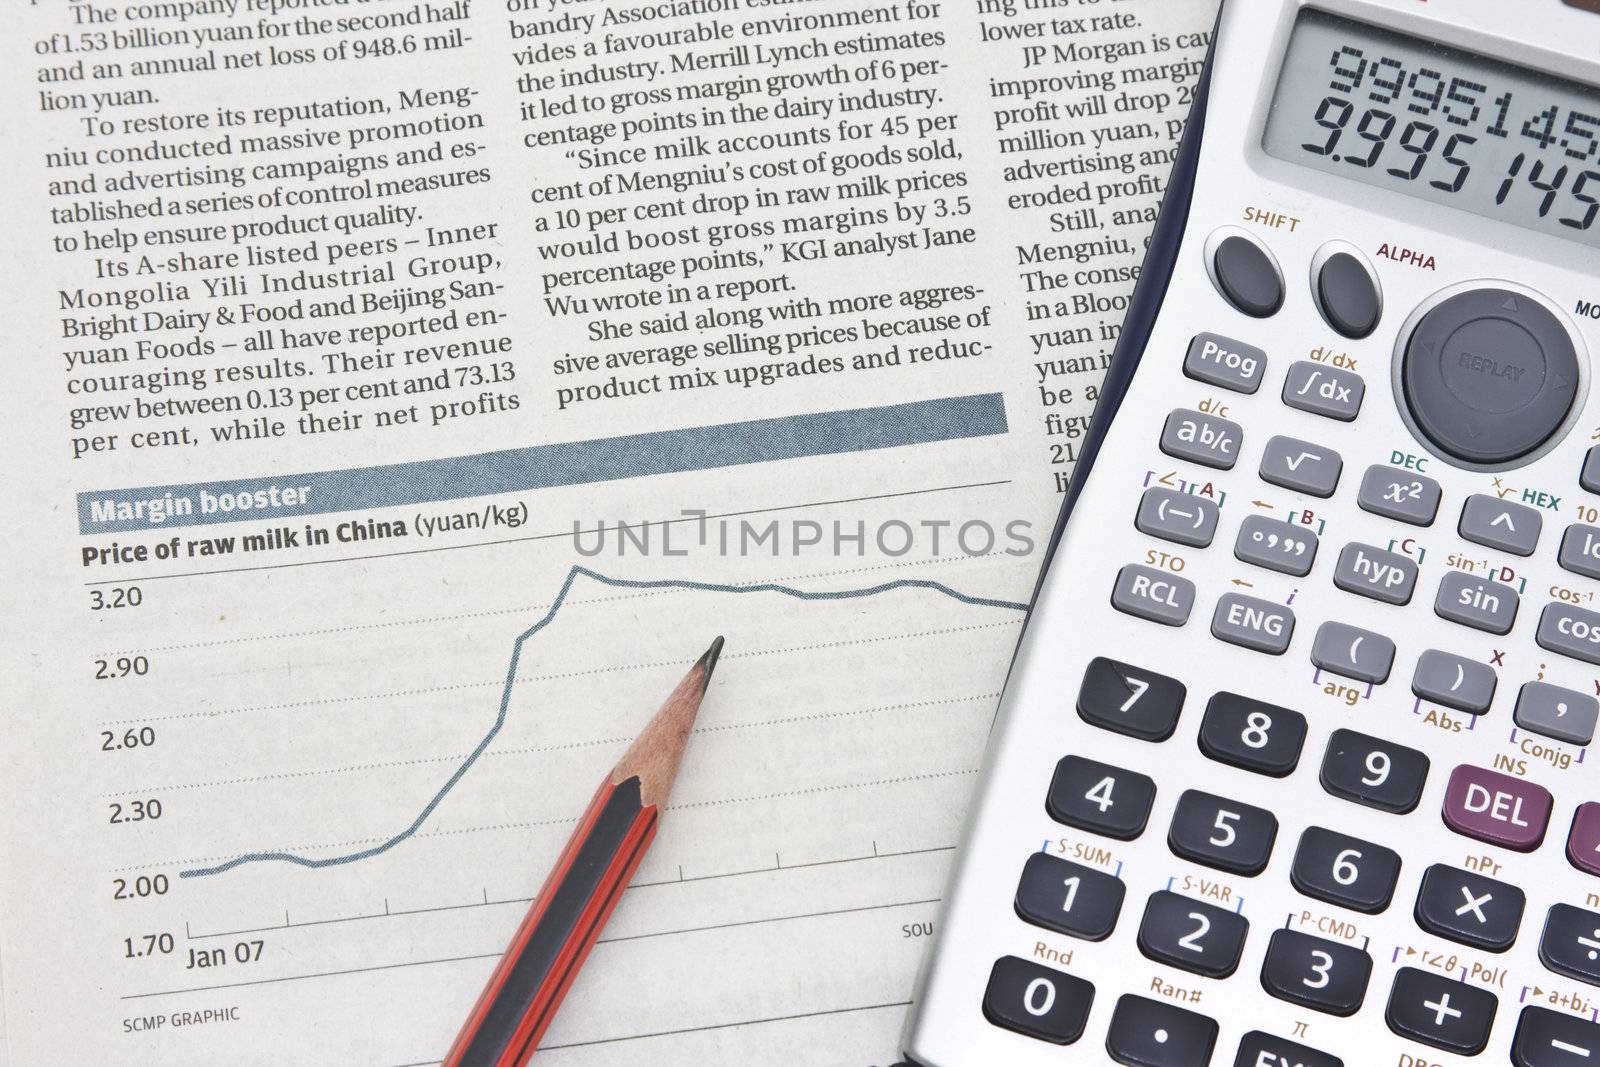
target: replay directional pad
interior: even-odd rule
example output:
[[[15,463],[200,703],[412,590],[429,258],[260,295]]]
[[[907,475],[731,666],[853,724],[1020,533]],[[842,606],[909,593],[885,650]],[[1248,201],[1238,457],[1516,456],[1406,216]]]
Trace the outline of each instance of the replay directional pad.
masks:
[[[1487,286],[1449,296],[1420,317],[1406,345],[1401,376],[1404,399],[1416,429],[1437,451],[1465,463],[1485,467],[1510,467],[1552,441],[1568,417],[1580,388],[1580,363],[1570,332],[1547,307],[1524,294]]]

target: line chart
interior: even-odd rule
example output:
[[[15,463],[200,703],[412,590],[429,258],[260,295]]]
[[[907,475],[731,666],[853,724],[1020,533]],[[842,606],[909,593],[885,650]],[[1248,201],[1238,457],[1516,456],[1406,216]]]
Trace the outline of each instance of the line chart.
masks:
[[[414,836],[493,743],[506,724],[520,662],[526,643],[555,620],[579,577],[615,588],[642,590],[670,589],[733,594],[772,593],[803,601],[837,601],[867,598],[902,589],[928,590],[970,606],[1027,612],[1027,603],[971,595],[931,579],[896,579],[865,587],[835,590],[807,590],[772,582],[738,585],[679,579],[632,579],[610,576],[581,565],[572,565],[545,614],[517,636],[513,643],[495,719],[483,737],[405,828],[376,844],[360,850],[326,857],[311,857],[288,851],[250,851],[218,864],[180,870],[179,878],[212,877],[253,863],[285,863],[313,870],[350,864],[382,855]]]

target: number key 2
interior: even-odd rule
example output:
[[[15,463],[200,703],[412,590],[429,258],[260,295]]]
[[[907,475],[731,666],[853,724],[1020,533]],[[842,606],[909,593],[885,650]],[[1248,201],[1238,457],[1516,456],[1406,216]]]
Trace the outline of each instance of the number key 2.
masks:
[[[1212,759],[1251,771],[1276,777],[1288,776],[1297,765],[1307,730],[1307,721],[1304,716],[1292,710],[1227,692],[1218,692],[1209,701],[1200,729],[1199,742],[1202,751]]]
[[[1067,756],[1058,763],[1047,797],[1047,811],[1057,822],[1122,840],[1132,840],[1144,832],[1156,792],[1155,782],[1147,776],[1075,756]]]
[[[1338,729],[1331,735],[1321,768],[1321,781],[1325,790],[1333,796],[1395,814],[1404,814],[1413,811],[1420,801],[1430,766],[1429,758],[1419,751],[1346,729]]]
[[[1150,897],[1138,935],[1138,946],[1145,957],[1194,973],[1213,978],[1226,978],[1237,969],[1248,932],[1249,922],[1240,915],[1169,891],[1159,891]]]

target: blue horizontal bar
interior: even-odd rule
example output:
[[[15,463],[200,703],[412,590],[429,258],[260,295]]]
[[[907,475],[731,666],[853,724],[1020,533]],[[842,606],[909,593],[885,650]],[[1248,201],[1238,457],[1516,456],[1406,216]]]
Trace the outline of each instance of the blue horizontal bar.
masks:
[[[80,532],[90,534],[160,529],[394,507],[546,488],[1004,434],[1008,427],[1002,394],[990,393],[655,432],[381,466],[263,478],[154,486],[81,493],[77,496]],[[224,510],[218,502],[242,497],[250,501],[248,508]]]

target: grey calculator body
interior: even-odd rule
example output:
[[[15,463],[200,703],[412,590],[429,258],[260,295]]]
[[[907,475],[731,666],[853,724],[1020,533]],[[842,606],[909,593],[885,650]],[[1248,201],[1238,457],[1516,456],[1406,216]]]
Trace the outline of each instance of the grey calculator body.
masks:
[[[1560,0],[1227,0],[1150,253],[1007,688],[903,1047],[920,1067],[1023,1067],[1114,1063],[1153,1067],[1435,1067],[1484,1063],[1547,1067],[1600,1064],[1600,771],[1591,748],[1600,707],[1600,423],[1590,351],[1600,350],[1600,12]]]

